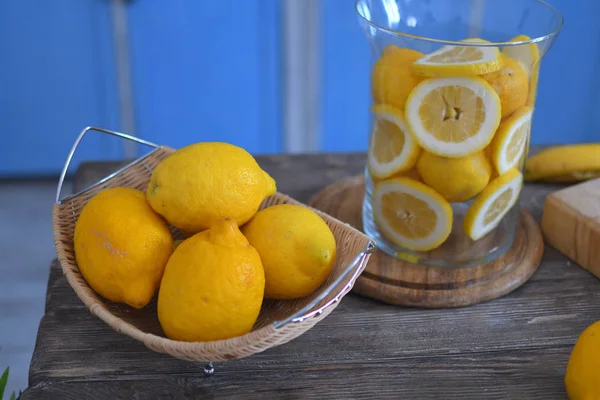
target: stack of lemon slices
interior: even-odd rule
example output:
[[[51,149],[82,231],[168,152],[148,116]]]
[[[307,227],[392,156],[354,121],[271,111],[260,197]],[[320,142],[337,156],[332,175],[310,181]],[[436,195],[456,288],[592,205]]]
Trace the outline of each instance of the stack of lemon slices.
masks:
[[[447,45],[427,55],[391,46],[384,50],[371,73],[373,99],[376,103],[371,109],[374,119],[368,154],[368,170],[375,183],[372,200],[373,216],[382,234],[398,245],[418,251],[430,251],[444,243],[452,231],[453,215],[451,203],[471,201],[462,224],[464,233],[474,240],[479,240],[495,228],[517,201],[523,182],[521,171],[527,153],[537,80],[539,52],[536,44],[521,44],[500,49],[481,39],[464,39],[472,45]],[[512,43],[530,40],[525,36],[517,36]]]

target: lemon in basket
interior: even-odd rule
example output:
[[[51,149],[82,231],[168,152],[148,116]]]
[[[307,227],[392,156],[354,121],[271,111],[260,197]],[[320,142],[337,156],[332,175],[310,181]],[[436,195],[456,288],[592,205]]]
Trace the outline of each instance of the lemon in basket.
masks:
[[[146,192],[148,201],[152,208],[173,225],[189,233],[195,233],[207,229],[217,221],[223,218],[232,219],[240,225],[246,222],[255,214],[263,200],[277,191],[275,181],[264,171],[259,166],[253,157],[245,150],[232,144],[217,142],[203,142],[187,146],[176,151],[160,163],[154,170]]]
[[[336,256],[336,243],[334,235],[321,217],[309,208],[296,205],[282,204],[269,207],[258,212],[247,224],[242,227],[242,231],[250,243],[259,252],[265,271],[265,297],[273,299],[291,299],[303,297],[311,294],[323,283],[329,275],[334,265]]]
[[[264,272],[259,255],[240,231],[235,220],[219,220],[212,227],[181,242],[172,255],[165,269],[158,296],[158,319],[165,333],[171,339],[185,341],[211,341],[231,338],[248,333],[256,322],[263,299],[265,280]]]
[[[127,304],[136,308],[141,308],[147,305],[157,290],[166,264],[173,250],[173,240],[169,228],[164,220],[152,210],[146,201],[143,192],[130,188],[111,188],[102,191],[93,197],[84,207],[75,225],[74,244],[76,260],[80,271],[92,289],[105,298],[114,302]]]

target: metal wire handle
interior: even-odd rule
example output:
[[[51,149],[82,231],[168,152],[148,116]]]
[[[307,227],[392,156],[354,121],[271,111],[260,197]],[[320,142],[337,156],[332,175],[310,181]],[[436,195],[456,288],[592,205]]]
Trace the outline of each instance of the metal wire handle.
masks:
[[[362,272],[366,266],[366,262],[371,254],[376,250],[376,246],[374,242],[370,241],[362,252],[358,254],[346,269],[318,296],[305,306],[294,314],[283,320],[274,322],[273,324],[275,329],[279,329],[290,323],[299,323],[309,318],[320,314],[331,305],[337,303],[352,287],[355,281]],[[316,310],[312,310],[316,305],[330,294],[353,270],[354,272],[350,280],[338,294],[332,299]]]
[[[74,197],[81,193],[101,184],[113,177],[127,168],[139,162],[148,155],[139,158],[130,163],[96,183],[73,194],[67,196],[61,199],[61,194],[64,181],[67,172],[75,152],[83,138],[89,131],[97,131],[106,134],[112,135],[157,149],[162,147],[154,143],[126,134],[97,127],[88,126],[82,130],[76,139],[68,155],[60,176],[57,189],[55,201],[58,204],[62,204],[64,201]]]

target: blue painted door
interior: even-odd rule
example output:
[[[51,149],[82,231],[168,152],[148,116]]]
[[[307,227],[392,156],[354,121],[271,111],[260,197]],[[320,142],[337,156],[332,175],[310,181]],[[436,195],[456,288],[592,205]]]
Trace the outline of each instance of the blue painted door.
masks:
[[[569,143],[595,141],[600,141],[600,114],[595,111],[600,98],[600,35],[597,17],[600,13],[600,2],[593,0],[570,1],[566,0],[548,0],[563,13],[565,20],[564,28],[542,63],[532,135],[532,143]],[[369,133],[368,110],[370,103],[369,81],[370,65],[370,47],[358,24],[353,5],[354,0],[323,0],[321,4],[323,40],[322,51],[322,130],[321,148],[328,151],[366,151]]]
[[[56,175],[60,170],[76,136],[85,126],[95,124],[113,129],[118,127],[112,45],[108,1],[102,0],[65,0],[55,1],[7,0],[0,2],[0,53],[2,57],[0,64],[0,135],[2,142],[0,149],[0,176],[47,175]],[[116,158],[121,155],[121,144],[116,140],[98,135],[93,135],[85,139],[75,160]]]
[[[279,67],[279,42],[280,0],[240,0],[235,2],[186,0],[141,0],[130,3],[128,19],[135,99],[137,135],[147,140],[177,148],[198,141],[226,141],[243,147],[252,153],[271,153],[281,150]]]

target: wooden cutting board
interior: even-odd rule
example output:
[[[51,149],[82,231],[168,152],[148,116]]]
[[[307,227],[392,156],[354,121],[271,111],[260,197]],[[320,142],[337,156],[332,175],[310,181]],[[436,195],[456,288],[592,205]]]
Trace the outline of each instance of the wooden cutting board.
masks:
[[[451,270],[421,266],[401,261],[379,251],[372,255],[368,265],[357,281],[353,289],[356,293],[391,304],[431,308],[444,308],[466,306],[490,300],[504,295],[516,289],[529,279],[539,265],[543,251],[543,241],[539,227],[528,211],[522,209],[516,236],[512,247],[496,261],[472,267]],[[364,194],[364,176],[358,175],[337,182],[327,187],[313,197],[309,204],[357,228],[362,230],[362,220],[361,213]]]
[[[549,195],[545,201],[541,225],[543,234],[548,243],[581,266],[600,278],[600,179],[595,179],[560,190]]]

